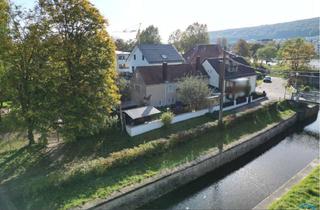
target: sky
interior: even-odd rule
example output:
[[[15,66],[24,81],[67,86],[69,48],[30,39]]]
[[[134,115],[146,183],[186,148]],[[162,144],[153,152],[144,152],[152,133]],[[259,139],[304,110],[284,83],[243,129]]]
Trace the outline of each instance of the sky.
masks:
[[[118,37],[126,39],[135,38],[136,33],[123,33],[124,30],[137,30],[141,22],[141,30],[152,24],[158,27],[163,42],[167,42],[169,35],[177,29],[185,30],[187,26],[195,22],[207,24],[209,31],[263,25],[316,17],[320,16],[320,0],[90,0],[101,12],[109,22],[108,31],[112,36]],[[32,0],[11,0],[13,2],[30,8],[34,1]]]

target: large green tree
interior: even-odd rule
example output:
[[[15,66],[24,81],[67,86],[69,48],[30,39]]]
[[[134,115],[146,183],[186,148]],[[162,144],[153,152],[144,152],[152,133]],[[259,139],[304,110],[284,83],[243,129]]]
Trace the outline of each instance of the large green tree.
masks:
[[[209,89],[206,81],[202,78],[198,76],[187,76],[177,83],[177,98],[189,107],[190,110],[196,110],[202,108],[206,105],[207,99],[207,98],[210,94],[210,90]]]
[[[150,25],[144,30],[140,33],[138,39],[139,39],[139,43],[144,44],[160,44],[161,42],[161,37],[160,37],[158,28],[152,25]]]
[[[58,72],[53,80],[57,89],[54,102],[51,107],[57,111],[56,120],[61,122],[61,126],[60,131],[67,140],[74,140],[98,132],[105,124],[112,111],[119,102],[120,98],[116,84],[117,75],[115,68],[115,48],[113,40],[106,31],[107,22],[95,7],[87,0],[39,0],[42,13],[46,23],[50,29],[50,45],[52,48],[49,65],[54,72]]]
[[[249,45],[245,40],[241,39],[239,39],[235,45],[234,48],[235,53],[241,56],[246,57],[250,56],[250,50]]]
[[[274,58],[276,58],[277,54],[277,48],[275,46],[271,45],[267,45],[263,47],[258,49],[256,53],[257,58],[261,60],[261,62],[263,61],[267,62],[266,63],[270,61]]]
[[[279,51],[279,58],[284,62],[290,65],[293,71],[294,70],[298,70],[305,65],[310,62],[310,61],[313,57],[315,54],[315,50],[314,46],[310,43],[306,42],[303,38],[299,38],[295,39],[287,40],[282,46]]]
[[[173,32],[169,37],[169,43],[170,43],[174,44],[177,49],[182,52],[186,52],[198,44],[209,44],[209,35],[208,31],[207,26],[206,24],[201,24],[196,22],[188,26],[186,30],[184,31],[179,30],[179,29]]]

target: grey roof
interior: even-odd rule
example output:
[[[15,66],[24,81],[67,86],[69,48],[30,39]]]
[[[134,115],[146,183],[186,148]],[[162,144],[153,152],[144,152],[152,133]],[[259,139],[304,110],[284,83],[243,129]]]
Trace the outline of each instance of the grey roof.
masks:
[[[161,63],[165,62],[169,63],[176,62],[184,62],[183,58],[174,46],[170,44],[142,44],[138,45],[138,47],[141,51],[146,60],[150,63]]]
[[[160,111],[154,107],[152,106],[143,106],[145,107],[141,107],[127,110],[123,111],[125,113],[132,119],[137,119],[149,116],[160,113]]]
[[[229,67],[229,66],[227,63],[225,66],[225,79],[228,80],[244,77],[252,76],[256,75],[255,69],[250,66],[245,65],[234,60],[229,58],[226,58],[226,60],[230,61],[236,64],[238,68],[237,67],[237,71],[228,71]],[[222,58],[209,58],[211,59],[207,59],[207,60],[210,64],[217,72],[219,74],[220,74],[219,70],[222,62]]]

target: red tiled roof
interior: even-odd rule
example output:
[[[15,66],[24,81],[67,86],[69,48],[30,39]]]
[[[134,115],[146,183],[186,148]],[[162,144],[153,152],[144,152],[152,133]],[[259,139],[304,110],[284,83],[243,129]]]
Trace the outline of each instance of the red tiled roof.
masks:
[[[222,50],[220,46],[216,44],[205,44],[201,45],[197,45],[193,48],[186,52],[183,56],[185,59],[187,63],[191,63],[192,64],[196,63],[196,59],[199,55],[200,59],[200,62],[202,62],[206,59],[209,58],[218,57],[222,57]]]
[[[177,64],[175,65],[168,65],[167,68],[167,81],[170,82],[175,82],[183,77],[191,75],[196,76],[196,75],[208,77],[208,75],[201,65],[199,70],[196,70],[195,65],[187,64]],[[142,77],[146,85],[160,84],[165,82],[163,79],[163,68],[160,64],[159,66],[140,66],[136,68],[135,74],[139,73]]]

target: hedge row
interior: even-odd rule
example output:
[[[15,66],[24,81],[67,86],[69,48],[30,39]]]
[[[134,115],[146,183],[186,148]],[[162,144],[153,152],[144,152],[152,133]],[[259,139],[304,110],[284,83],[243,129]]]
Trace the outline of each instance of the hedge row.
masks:
[[[47,187],[54,186],[59,186],[71,184],[75,181],[79,181],[79,179],[84,179],[88,176],[100,176],[106,174],[111,168],[123,166],[127,165],[137,159],[146,158],[164,153],[166,151],[175,147],[179,144],[184,143],[204,134],[217,127],[217,121],[213,122],[209,122],[188,130],[178,132],[169,136],[168,139],[157,139],[137,146],[132,148],[124,149],[120,151],[112,153],[107,158],[100,158],[83,163],[68,167],[64,170],[58,173],[56,172],[46,177],[46,183],[43,183],[38,187],[43,189],[45,184]],[[259,112],[263,112],[272,110],[276,111],[277,103],[272,103],[258,109],[252,109],[242,112],[237,115],[229,115],[224,118],[224,126],[227,128],[236,124],[244,120],[250,120],[251,117]],[[36,185],[31,187],[36,191]]]

